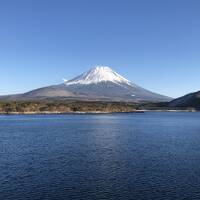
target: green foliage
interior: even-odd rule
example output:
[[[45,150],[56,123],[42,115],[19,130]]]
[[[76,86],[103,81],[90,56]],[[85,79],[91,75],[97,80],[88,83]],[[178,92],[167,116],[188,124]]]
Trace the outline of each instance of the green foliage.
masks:
[[[0,102],[0,113],[42,113],[47,112],[51,113],[56,112],[62,113],[79,112],[133,112],[139,110],[165,110],[169,109],[168,107],[168,103],[147,103],[115,102],[99,102],[95,101],[91,102],[87,101],[64,101],[66,100],[60,101],[52,101],[48,100],[50,101],[22,101],[18,102],[14,101],[6,102]]]

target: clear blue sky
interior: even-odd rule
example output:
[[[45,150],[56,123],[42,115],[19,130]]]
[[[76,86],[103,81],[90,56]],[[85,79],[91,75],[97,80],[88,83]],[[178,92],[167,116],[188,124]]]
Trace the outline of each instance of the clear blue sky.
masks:
[[[40,87],[54,84],[61,83],[63,78],[69,79],[87,70],[94,65],[101,64],[110,66],[115,70],[133,82],[153,91],[174,97],[180,96],[189,92],[200,90],[200,0],[0,0],[0,94],[6,94],[23,92]]]

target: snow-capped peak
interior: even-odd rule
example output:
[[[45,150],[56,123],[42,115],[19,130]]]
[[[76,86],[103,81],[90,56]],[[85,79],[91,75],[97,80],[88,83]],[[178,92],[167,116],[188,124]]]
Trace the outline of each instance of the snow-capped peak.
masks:
[[[96,84],[101,82],[105,82],[109,81],[118,84],[126,84],[131,85],[131,82],[126,79],[111,69],[110,67],[106,66],[95,66],[95,67],[88,71],[73,79],[65,82],[66,85],[81,84]]]

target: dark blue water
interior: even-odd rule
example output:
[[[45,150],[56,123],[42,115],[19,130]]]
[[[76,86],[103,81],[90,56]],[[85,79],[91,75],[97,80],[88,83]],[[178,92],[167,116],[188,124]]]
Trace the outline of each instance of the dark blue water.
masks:
[[[180,200],[185,199],[187,200],[200,199],[200,113],[145,113],[143,114],[83,115],[13,116],[0,116],[0,200],[112,200]]]

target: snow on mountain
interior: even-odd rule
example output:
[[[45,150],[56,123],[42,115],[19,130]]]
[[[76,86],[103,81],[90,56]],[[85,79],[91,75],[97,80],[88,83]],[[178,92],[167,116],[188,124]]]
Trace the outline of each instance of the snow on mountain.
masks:
[[[23,94],[15,95],[11,95],[6,98],[16,100],[37,100],[52,99],[56,100],[63,99],[67,100],[70,99],[76,100],[95,101],[111,101],[134,102],[155,102],[170,101],[171,98],[152,92],[137,85],[131,82],[114,71],[110,68],[106,66],[96,66],[90,70],[70,80],[63,79],[64,83],[58,84],[36,89]]]
[[[133,85],[130,81],[126,79],[111,69],[110,67],[106,66],[96,66],[90,70],[71,80],[65,82],[66,85],[83,84],[87,85],[90,84],[96,84],[102,82],[107,82],[109,81],[118,84],[124,84]]]

